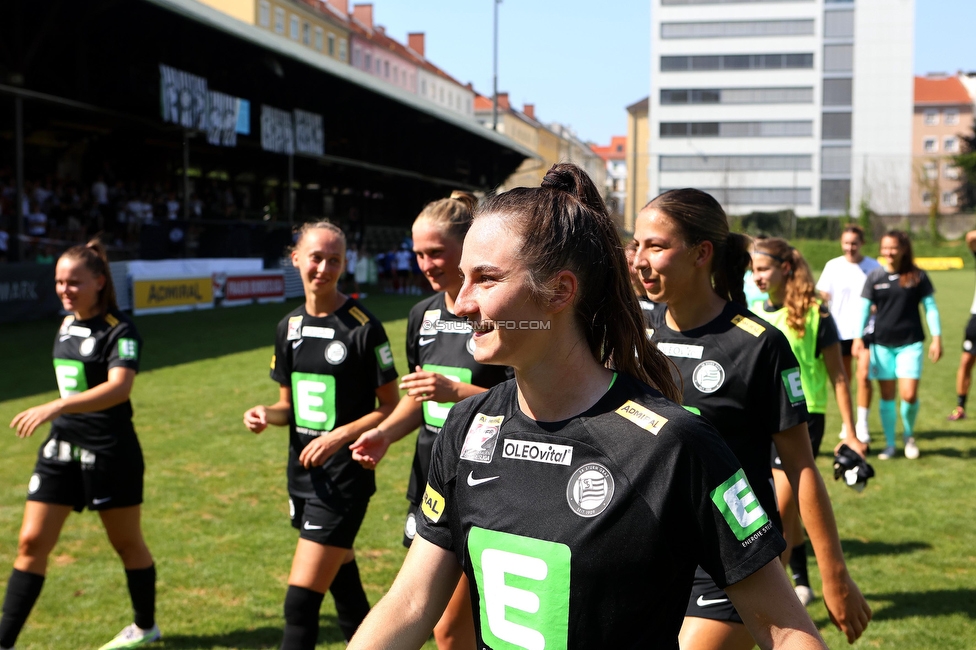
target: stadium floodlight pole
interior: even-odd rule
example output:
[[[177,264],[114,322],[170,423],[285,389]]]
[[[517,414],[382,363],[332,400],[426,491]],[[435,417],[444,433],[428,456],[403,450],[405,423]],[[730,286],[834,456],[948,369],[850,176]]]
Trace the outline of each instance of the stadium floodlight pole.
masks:
[[[498,119],[498,23],[498,6],[503,0],[495,0],[494,5],[494,11],[493,72],[493,117],[492,126],[493,130],[497,131]]]

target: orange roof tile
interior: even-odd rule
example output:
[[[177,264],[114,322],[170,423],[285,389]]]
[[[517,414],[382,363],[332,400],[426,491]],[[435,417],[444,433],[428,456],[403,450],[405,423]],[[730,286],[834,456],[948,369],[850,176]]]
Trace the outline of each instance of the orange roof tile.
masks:
[[[939,78],[920,77],[916,76],[914,88],[915,104],[972,104],[973,100],[962,83],[957,77]]]

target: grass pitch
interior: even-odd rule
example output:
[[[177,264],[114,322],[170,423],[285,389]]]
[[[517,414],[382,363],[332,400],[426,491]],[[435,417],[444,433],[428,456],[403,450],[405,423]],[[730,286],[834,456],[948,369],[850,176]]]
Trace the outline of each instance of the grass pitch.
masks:
[[[253,404],[274,402],[278,387],[267,377],[275,324],[295,303],[141,317],[136,320],[145,341],[143,365],[133,393],[136,425],[147,461],[144,530],[159,570],[157,617],[164,636],[155,649],[277,648],[281,637],[283,596],[297,533],[289,527],[285,475],[287,436],[284,428],[272,428],[256,437],[241,425],[241,414]],[[833,480],[828,458],[818,459],[832,498],[850,570],[875,611],[874,620],[857,646],[888,649],[970,649],[976,647],[976,522],[976,473],[969,464],[976,455],[973,419],[950,423],[944,419],[955,403],[954,381],[963,331],[973,293],[973,271],[931,273],[943,318],[945,357],[937,365],[925,361],[917,435],[922,456],[918,461],[869,459],[879,474],[860,495]],[[18,642],[20,650],[97,648],[132,620],[123,571],[95,514],[72,515],[53,554],[44,591]],[[394,446],[377,471],[378,488],[356,544],[359,564],[370,602],[376,602],[393,581],[406,550],[400,545],[413,436]],[[0,422],[7,423],[20,410],[57,396],[49,353],[59,320],[0,326]],[[49,430],[46,426],[31,439],[19,440],[10,431],[0,439],[0,588],[4,588],[15,553],[26,488],[37,450]],[[401,374],[406,370],[403,348],[407,312],[417,298],[378,295],[364,302],[386,325]],[[319,648],[344,648],[330,596],[323,603]],[[847,645],[818,599],[808,609],[832,648]],[[834,444],[840,421],[831,402],[824,450]],[[876,451],[881,435],[876,406],[871,419]],[[821,594],[817,571],[811,561],[815,593]]]

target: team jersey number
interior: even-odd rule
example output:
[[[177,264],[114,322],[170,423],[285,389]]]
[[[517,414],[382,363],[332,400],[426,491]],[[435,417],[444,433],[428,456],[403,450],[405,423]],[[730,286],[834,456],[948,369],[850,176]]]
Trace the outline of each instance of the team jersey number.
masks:
[[[482,637],[486,645],[497,650],[565,650],[568,645],[568,629],[571,559],[571,549],[563,544],[473,527],[468,535],[468,549],[480,598],[480,620]]]
[[[427,425],[438,427],[442,427],[451,408],[456,402],[448,402],[440,403],[426,400],[423,404],[424,421]],[[472,380],[472,369],[425,364],[422,370],[430,372],[441,374],[454,381],[471,384]]]
[[[334,428],[336,420],[336,388],[335,377],[331,375],[292,372],[291,376],[292,386],[292,398],[296,425],[320,431],[330,431]]]
[[[59,359],[55,358],[53,361],[60,395],[63,398],[83,392],[88,389],[87,380],[83,363],[77,360]]]

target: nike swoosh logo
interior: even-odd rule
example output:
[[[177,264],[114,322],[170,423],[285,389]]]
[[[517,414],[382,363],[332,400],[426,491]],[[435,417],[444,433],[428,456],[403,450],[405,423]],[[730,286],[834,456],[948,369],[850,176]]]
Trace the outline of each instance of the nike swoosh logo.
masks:
[[[472,487],[488,482],[492,481],[499,478],[499,476],[495,476],[478,479],[473,477],[473,470],[467,478],[467,484]]]
[[[701,607],[706,607],[717,604],[721,603],[728,602],[728,598],[718,599],[704,599],[704,597],[700,595],[697,600],[697,605]]]
[[[305,530],[319,530],[323,528],[323,526],[319,525],[312,525],[307,521],[305,521],[303,526]]]
[[[97,506],[98,505],[105,503],[111,500],[111,497],[107,497],[109,498],[95,499],[92,500],[92,504]]]
[[[303,340],[293,341],[292,346],[293,350],[296,349],[302,344]]]
[[[419,345],[422,347],[427,345],[435,341],[437,339],[435,338],[430,338],[426,339],[422,337],[419,340]]]

